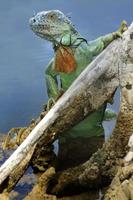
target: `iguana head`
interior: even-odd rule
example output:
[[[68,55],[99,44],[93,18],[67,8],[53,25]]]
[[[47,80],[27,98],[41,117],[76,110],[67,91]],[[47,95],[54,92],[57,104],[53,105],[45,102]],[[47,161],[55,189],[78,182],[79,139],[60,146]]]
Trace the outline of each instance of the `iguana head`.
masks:
[[[61,38],[62,35],[69,33],[73,33],[77,32],[71,22],[61,11],[57,10],[52,10],[48,11],[44,11],[37,13],[34,17],[30,18],[29,23],[32,30],[35,34],[45,39],[53,42],[58,41],[58,38]]]

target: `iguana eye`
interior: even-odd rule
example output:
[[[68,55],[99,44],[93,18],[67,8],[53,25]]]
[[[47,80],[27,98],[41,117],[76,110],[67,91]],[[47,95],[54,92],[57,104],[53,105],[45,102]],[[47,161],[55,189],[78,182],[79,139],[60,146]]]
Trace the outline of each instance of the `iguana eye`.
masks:
[[[49,14],[48,17],[48,19],[55,19],[56,17],[56,15],[54,14]]]

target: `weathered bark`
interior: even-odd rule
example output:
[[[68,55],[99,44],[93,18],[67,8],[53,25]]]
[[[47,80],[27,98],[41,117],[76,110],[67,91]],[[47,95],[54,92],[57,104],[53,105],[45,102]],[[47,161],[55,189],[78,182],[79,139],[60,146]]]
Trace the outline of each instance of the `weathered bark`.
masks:
[[[95,154],[93,154],[89,161],[88,161],[81,165],[74,168],[69,169],[60,173],[57,173],[51,182],[50,187],[49,185],[48,192],[51,193],[56,194],[63,195],[67,193],[71,193],[71,192],[75,193],[76,190],[79,191],[86,188],[95,188],[103,186],[109,184],[117,172],[119,168],[119,167],[123,165],[123,159],[126,154],[128,148],[127,145],[129,136],[130,137],[131,133],[133,130],[133,125],[131,125],[131,122],[133,122],[133,116],[131,117],[130,115],[126,116],[122,114],[121,112],[117,122],[117,125],[109,141],[104,144],[102,148],[98,150]]]
[[[133,39],[132,41],[133,24],[128,31],[124,34],[123,41],[123,46],[121,46],[120,52],[125,52],[125,55],[119,57],[120,60],[119,65],[120,69],[119,73],[120,77],[121,97],[121,103],[120,112],[118,117],[117,124],[109,141],[104,144],[103,147],[94,154],[92,156],[89,161],[77,167],[62,172],[55,175],[54,180],[57,184],[53,184],[51,180],[51,185],[47,191],[58,194],[63,194],[69,191],[70,193],[71,184],[73,190],[76,191],[76,188],[92,188],[107,184],[111,181],[116,174],[118,170],[124,163],[123,157],[124,158],[129,148],[128,143],[129,138],[133,132],[133,53],[132,55],[133,49]],[[121,195],[120,197],[115,199],[121,199]],[[116,193],[118,196],[117,190]],[[130,142],[132,141],[130,138]],[[130,161],[132,157],[129,159]]]
[[[10,200],[8,193],[2,193],[4,194],[0,194],[0,199],[3,200]]]
[[[123,200],[127,200],[131,199],[132,200],[133,198],[133,164],[131,164],[131,165],[123,167],[120,167],[117,174],[116,175],[113,180],[104,198],[104,200],[119,200],[119,199]]]
[[[104,199],[107,200],[118,200],[116,199],[126,200],[133,199],[133,165],[132,163],[130,164],[133,158],[133,135],[131,135],[133,132],[133,54],[130,53],[132,52],[128,52],[129,54],[129,59],[127,60],[127,64],[122,77],[122,86],[126,86],[122,88],[122,93],[121,91],[122,99],[121,111],[123,114],[123,121],[125,126],[122,126],[125,132],[125,138],[129,138],[129,142],[126,144],[127,148],[127,150],[129,146],[130,148],[124,160],[126,162],[124,167],[119,167],[118,172],[112,182],[106,194]],[[130,48],[131,47],[133,46],[133,40],[130,44]],[[130,133],[130,138],[126,136]]]
[[[133,159],[133,134],[132,134],[129,139],[128,145],[130,149],[129,150],[129,151],[126,156],[125,159],[126,162],[131,162]]]
[[[55,172],[54,168],[50,167],[52,168],[49,168],[46,172],[42,174],[38,181],[38,183],[34,186],[32,190],[24,199],[25,200],[37,200],[35,199],[42,200],[46,200],[44,199],[51,200],[57,200],[56,196],[46,194],[46,191],[49,180],[55,173]]]
[[[23,175],[29,165],[29,163],[34,152],[35,147],[33,147],[28,153],[21,163],[17,166],[16,166],[15,170],[13,170],[9,177],[4,181],[0,188],[0,194],[1,192],[5,192],[7,193],[11,192],[14,187],[15,187],[17,183]]]
[[[67,196],[59,198],[54,195],[47,194],[46,192],[49,182],[49,181],[53,175],[54,173],[55,175],[55,171],[53,167],[50,168],[42,174],[41,175],[38,179],[38,180],[37,184],[33,187],[32,191],[23,199],[26,200],[47,200],[45,199],[50,200],[88,200],[88,196],[89,198],[89,200],[99,199],[100,198],[97,198],[101,196],[100,192],[96,191],[92,192],[93,191],[88,191],[81,194],[69,196]]]
[[[95,110],[109,98],[110,98],[112,94],[115,90],[119,83],[118,72],[119,56],[122,56],[118,49],[121,49],[122,42],[121,38],[115,41],[92,62],[83,72],[71,86],[67,91],[57,102],[54,106],[36,127],[32,131],[26,139],[18,148],[6,162],[1,166],[0,171],[0,185],[15,168],[24,158],[29,150],[38,142],[40,138],[43,140],[43,144],[47,145],[57,138],[59,134],[60,134],[67,130],[72,126],[80,121],[86,117],[87,115]],[[40,137],[43,135],[43,138]]]

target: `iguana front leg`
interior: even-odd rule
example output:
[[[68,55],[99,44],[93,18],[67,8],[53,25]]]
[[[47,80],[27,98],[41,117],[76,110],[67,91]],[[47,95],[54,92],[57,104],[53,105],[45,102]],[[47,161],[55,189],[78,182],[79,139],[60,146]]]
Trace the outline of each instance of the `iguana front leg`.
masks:
[[[50,63],[49,63],[47,68],[45,72],[46,85],[47,89],[48,96],[49,98],[53,98],[56,99],[58,97],[59,93],[58,85],[57,76],[58,74],[52,69],[53,63],[54,62],[52,59]]]
[[[53,63],[54,61],[52,60],[48,65],[48,66],[45,72],[46,85],[47,89],[48,96],[49,98],[46,108],[48,111],[51,107],[51,106],[55,104],[55,103],[58,99],[63,93],[63,91],[64,90],[60,89],[59,90],[57,77],[58,73],[52,69]]]
[[[89,41],[89,46],[91,53],[92,51],[93,56],[96,56],[100,54],[111,42],[117,38],[121,37],[123,32],[127,30],[127,25],[126,21],[122,21],[122,22],[119,28],[116,32],[111,33],[104,36],[102,36],[98,38],[97,39],[90,42]]]
[[[122,33],[127,30],[127,22],[123,20],[121,23],[121,24],[118,30],[117,31],[102,37],[102,39],[104,43],[104,47],[105,49],[107,45],[108,46],[113,40],[118,38],[121,37],[122,37]]]

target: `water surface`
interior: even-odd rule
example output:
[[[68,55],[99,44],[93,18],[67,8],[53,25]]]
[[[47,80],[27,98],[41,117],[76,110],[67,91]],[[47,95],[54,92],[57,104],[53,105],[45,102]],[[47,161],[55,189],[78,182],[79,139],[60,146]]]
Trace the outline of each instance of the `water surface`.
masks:
[[[82,35],[88,39],[93,39],[99,36],[116,30],[123,19],[127,20],[129,24],[133,19],[132,11],[133,5],[133,0],[100,0],[102,1],[94,0],[73,0],[69,1],[61,0],[37,0],[39,1],[32,0],[26,1],[28,0],[2,0],[0,7],[0,22],[1,26],[0,29],[0,132],[7,132],[11,127],[18,126],[26,126],[29,121],[37,116],[41,109],[43,104],[47,99],[47,94],[44,79],[44,72],[47,65],[53,54],[53,51],[50,43],[36,37],[31,31],[28,24],[29,18],[36,12],[43,10],[58,9],[71,16],[72,20]],[[118,107],[117,103],[114,107]]]

